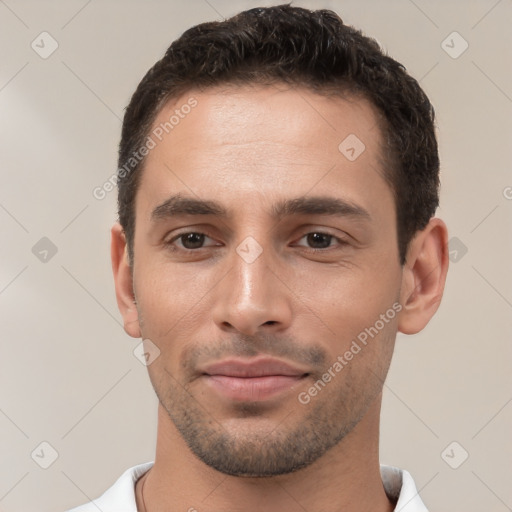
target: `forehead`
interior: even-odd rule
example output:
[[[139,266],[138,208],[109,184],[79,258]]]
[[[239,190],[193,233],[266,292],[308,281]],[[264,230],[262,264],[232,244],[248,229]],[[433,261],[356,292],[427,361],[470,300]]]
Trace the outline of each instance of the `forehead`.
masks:
[[[165,105],[156,117],[150,135],[155,147],[147,155],[136,205],[148,208],[179,192],[204,198],[221,199],[225,202],[242,199],[238,206],[260,204],[262,200],[303,195],[314,191],[316,195],[338,193],[349,201],[370,204],[378,201],[393,210],[391,191],[383,178],[380,158],[382,137],[375,108],[365,99],[353,96],[320,95],[304,88],[281,86],[229,86],[189,92]]]

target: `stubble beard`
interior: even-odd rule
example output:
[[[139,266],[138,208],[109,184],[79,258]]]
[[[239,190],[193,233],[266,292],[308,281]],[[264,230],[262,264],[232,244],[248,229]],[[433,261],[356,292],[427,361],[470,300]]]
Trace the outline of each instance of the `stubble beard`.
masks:
[[[265,408],[254,403],[240,404],[235,407],[239,428],[234,428],[232,418],[229,429],[223,425],[221,419],[216,417],[197,401],[189,391],[176,382],[171,384],[167,393],[161,393],[155,388],[159,400],[188,447],[203,463],[224,474],[242,477],[269,477],[291,473],[312,464],[346,437],[361,420],[382,389],[382,381],[373,374],[372,385],[368,388],[368,379],[360,386],[356,395],[338,390],[338,394],[334,396],[333,390],[324,390],[307,405],[300,404],[293,393],[288,411],[280,411],[281,420],[272,427],[257,428],[258,418],[265,414]],[[350,386],[343,386],[344,390],[352,388],[359,385],[351,381]]]

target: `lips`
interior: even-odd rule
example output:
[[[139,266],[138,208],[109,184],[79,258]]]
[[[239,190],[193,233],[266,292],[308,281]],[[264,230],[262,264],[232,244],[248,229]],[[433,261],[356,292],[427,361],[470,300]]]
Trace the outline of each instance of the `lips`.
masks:
[[[286,362],[271,358],[260,358],[251,360],[232,359],[223,361],[206,366],[202,371],[204,377],[208,385],[216,392],[228,400],[241,401],[259,401],[268,399],[293,388],[295,384],[307,376],[309,374],[304,369],[296,367]]]
[[[234,360],[236,359],[222,361],[205,367],[203,372],[211,376],[216,375],[220,375],[243,378],[250,378],[279,375],[284,376],[301,376],[307,373],[307,371],[295,367],[283,361],[271,358],[260,358],[255,360]]]

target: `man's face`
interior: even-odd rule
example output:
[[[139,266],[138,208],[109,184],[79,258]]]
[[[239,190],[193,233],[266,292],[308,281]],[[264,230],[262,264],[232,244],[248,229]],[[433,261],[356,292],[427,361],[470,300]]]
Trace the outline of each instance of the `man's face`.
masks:
[[[300,88],[235,86],[191,93],[169,103],[157,117],[153,129],[168,121],[178,108],[181,115],[160,141],[147,157],[136,199],[136,226],[134,242],[133,283],[142,337],[156,345],[161,353],[148,367],[152,384],[164,409],[193,452],[203,461],[221,472],[238,475],[264,476],[291,472],[315,461],[353,429],[379,398],[392,353],[397,327],[396,309],[401,283],[393,193],[383,178],[379,160],[381,136],[374,111],[366,100],[324,97]],[[181,109],[192,96],[198,105]]]

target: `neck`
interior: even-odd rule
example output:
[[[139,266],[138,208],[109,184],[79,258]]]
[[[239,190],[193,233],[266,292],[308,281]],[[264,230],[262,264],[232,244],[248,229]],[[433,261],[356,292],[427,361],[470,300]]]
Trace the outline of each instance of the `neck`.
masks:
[[[327,512],[349,511],[360,512],[371,510],[375,512],[392,512],[394,507],[385,494],[380,474],[378,437],[379,433],[380,396],[356,427],[337,445],[309,466],[290,474],[267,478],[250,478],[229,476],[219,472],[200,461],[188,448],[163,407],[159,403],[157,445],[155,462],[144,481],[144,508],[140,490],[142,479],[137,483],[137,504],[139,512],[158,512],[172,510],[215,512],[221,510],[227,512],[255,512],[263,510],[270,512],[297,512],[321,510]]]

